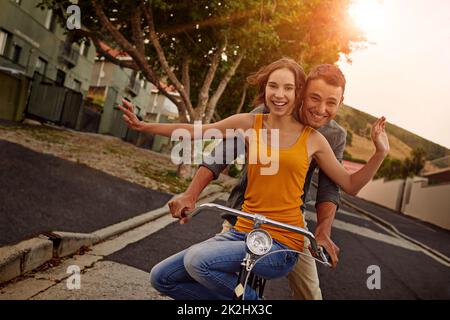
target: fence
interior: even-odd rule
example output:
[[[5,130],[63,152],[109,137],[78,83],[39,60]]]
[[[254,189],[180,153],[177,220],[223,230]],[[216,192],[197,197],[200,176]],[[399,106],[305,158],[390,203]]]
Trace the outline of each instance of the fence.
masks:
[[[75,129],[77,126],[81,106],[83,98],[82,94],[71,89],[39,81],[39,78],[35,78],[32,85],[31,92],[26,113],[34,117],[59,124]]]
[[[392,209],[444,228],[450,230],[450,196],[450,184],[432,185],[428,185],[428,180],[424,178],[417,177],[404,180],[385,181],[382,179],[374,180],[364,187],[357,196]]]

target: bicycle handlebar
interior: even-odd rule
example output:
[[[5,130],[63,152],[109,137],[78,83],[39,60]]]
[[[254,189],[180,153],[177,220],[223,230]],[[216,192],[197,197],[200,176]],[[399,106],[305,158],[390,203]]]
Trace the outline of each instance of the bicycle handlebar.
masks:
[[[205,203],[196,208],[191,212],[187,214],[193,217],[199,213],[206,208],[212,209],[214,211],[225,211],[229,214],[240,217],[246,218],[252,220],[261,224],[267,224],[278,227],[301,234],[305,236],[309,239],[313,252],[321,259],[324,264],[329,265],[329,259],[324,252],[322,247],[318,247],[314,235],[309,231],[305,229],[297,227],[270,219],[262,215],[256,214],[252,214],[217,204],[211,203]]]

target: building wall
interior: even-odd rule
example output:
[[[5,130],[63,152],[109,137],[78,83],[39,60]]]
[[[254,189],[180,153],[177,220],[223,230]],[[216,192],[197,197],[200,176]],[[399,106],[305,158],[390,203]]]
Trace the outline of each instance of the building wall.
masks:
[[[136,105],[141,111],[139,115],[143,117],[152,100],[152,96],[150,90],[150,85],[147,83],[147,89],[141,88],[137,96],[132,96],[127,90],[133,72],[129,69],[122,68],[109,62],[97,61],[93,70],[91,78],[91,86],[112,87],[116,89],[119,93],[117,98],[116,103],[121,103],[122,97],[126,97]]]
[[[394,210],[399,211],[400,209],[401,194],[403,189],[404,181],[402,180],[384,181],[384,179],[372,180],[369,184],[368,184],[358,193],[358,197],[377,203]]]
[[[36,65],[39,58],[46,60],[48,64],[45,76],[52,81],[56,80],[57,70],[59,69],[66,73],[65,86],[72,89],[76,87],[75,80],[81,82],[81,91],[85,96],[89,87],[90,79],[96,53],[93,45],[89,47],[87,57],[80,55],[76,66],[70,69],[63,63],[59,60],[61,46],[65,39],[64,30],[59,24],[55,24],[55,31],[48,30],[45,26],[49,9],[42,10],[35,6],[40,0],[31,0],[21,1],[20,6],[11,0],[2,0],[0,3],[0,29],[9,33],[11,36],[9,40],[9,46],[4,54],[7,58],[11,59],[13,55],[14,45],[18,45],[22,48],[19,63],[19,67],[23,68],[27,76],[32,77],[36,69]],[[75,44],[74,49],[79,50],[79,46]]]
[[[133,71],[129,69],[122,68],[110,62],[97,60],[93,69],[91,77],[91,87],[105,87],[105,98],[113,91],[117,92],[116,98],[113,102],[106,98],[103,108],[103,112],[99,132],[104,133],[116,134],[119,132],[123,133],[123,130],[116,130],[112,127],[119,125],[117,122],[117,113],[120,112],[116,107],[117,105],[122,103],[122,98],[126,98],[132,102],[137,108],[137,114],[143,118],[145,117],[146,111],[154,98],[151,92],[151,87],[148,82],[146,88],[141,87],[138,94],[134,96],[128,90]]]
[[[21,93],[28,91],[29,85],[29,79],[22,75],[11,75],[6,73],[0,72],[0,119],[4,119],[12,121],[21,121],[26,105],[26,95]]]
[[[446,229],[450,230],[450,184],[445,185],[427,186],[422,181],[411,182],[411,187],[410,196],[405,199],[404,213],[424,221],[426,221]]]
[[[415,177],[404,180],[384,181],[384,179],[373,180],[361,190],[358,196],[362,198],[403,213],[446,229],[450,230],[450,184],[428,186],[427,179],[419,177]]]

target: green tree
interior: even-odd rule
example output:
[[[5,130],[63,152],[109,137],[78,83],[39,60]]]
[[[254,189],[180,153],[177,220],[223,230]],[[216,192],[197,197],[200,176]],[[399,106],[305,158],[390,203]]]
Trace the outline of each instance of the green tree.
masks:
[[[425,164],[426,158],[426,154],[423,148],[418,148],[411,150],[411,156],[405,159],[403,162],[397,159],[386,157],[375,176],[376,179],[381,178],[385,178],[389,180],[400,179],[406,179],[407,177],[411,177],[415,175],[418,175],[423,168]]]
[[[352,146],[353,133],[349,130],[347,130],[346,141],[346,146]]]
[[[426,155],[427,157],[425,150],[421,147],[417,147],[419,148],[414,148],[411,152],[411,159],[407,158],[408,162],[406,165],[409,172],[413,174],[418,175],[424,167],[425,165],[426,159]]]
[[[394,159],[388,156],[384,159],[384,160],[382,164],[376,174],[374,178],[377,179],[382,178],[386,178],[387,180],[402,179],[406,178],[405,173],[403,162],[398,159]]]
[[[350,0],[308,0],[300,1],[288,0],[276,1],[244,0],[214,1],[208,0],[186,1],[164,0],[83,0],[78,3],[81,9],[83,29],[68,31],[70,37],[76,41],[86,37],[92,40],[98,52],[108,60],[122,67],[137,70],[177,106],[181,121],[201,120],[208,123],[214,115],[217,105],[234,75],[240,76],[233,83],[233,90],[226,97],[234,98],[226,103],[227,107],[225,113],[233,113],[250,98],[243,81],[248,74],[259,66],[282,56],[289,56],[299,61],[307,69],[317,63],[336,63],[341,53],[350,54],[354,43],[364,41],[360,33],[352,24],[347,11]],[[65,9],[71,4],[71,0],[42,0],[41,5],[53,8],[57,12],[61,22],[65,25]],[[132,60],[120,60],[111,55],[110,47],[127,53]],[[179,97],[169,94],[164,83],[171,85],[179,92]]]
[[[259,49],[263,54],[254,56],[250,59],[244,59],[239,72],[235,75],[230,94],[225,95],[219,105],[219,113],[223,118],[240,110],[247,111],[251,110],[251,102],[254,96],[253,88],[247,88],[245,78],[260,66],[282,57],[287,56],[297,60],[308,73],[314,65],[325,63],[333,64],[338,61],[341,54],[347,57],[352,50],[363,46],[365,40],[360,30],[356,28],[348,14],[349,0],[305,0],[303,1],[277,1],[275,9],[278,13],[277,20],[273,24],[278,41],[271,47],[269,42]],[[244,106],[241,108],[242,96],[245,96]],[[237,108],[230,108],[230,106],[240,106]]]

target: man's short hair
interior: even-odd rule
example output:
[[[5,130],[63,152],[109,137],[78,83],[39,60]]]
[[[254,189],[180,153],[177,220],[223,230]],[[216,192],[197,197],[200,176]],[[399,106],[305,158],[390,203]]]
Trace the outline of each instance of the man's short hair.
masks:
[[[306,84],[305,88],[307,88],[309,81],[321,79],[324,80],[327,84],[338,87],[342,87],[342,95],[345,92],[346,80],[344,75],[340,69],[336,66],[331,64],[321,64],[314,67],[310,72],[306,80]]]

